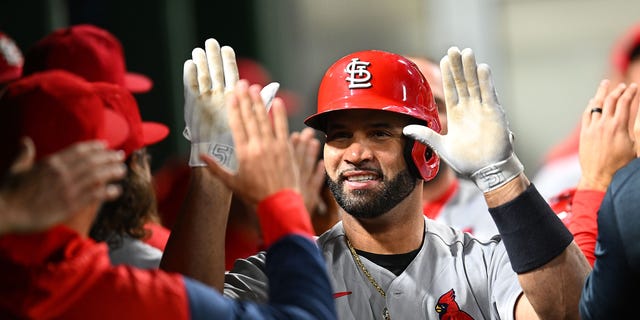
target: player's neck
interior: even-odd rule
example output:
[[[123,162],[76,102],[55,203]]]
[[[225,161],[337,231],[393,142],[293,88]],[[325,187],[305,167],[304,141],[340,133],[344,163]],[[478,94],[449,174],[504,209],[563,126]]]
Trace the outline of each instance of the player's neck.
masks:
[[[424,230],[424,218],[422,212],[421,201],[422,193],[422,185],[418,185],[412,193],[395,207],[380,217],[373,219],[357,219],[348,214],[343,214],[343,225],[347,236],[356,249],[372,253],[383,254],[396,254],[405,253],[416,249],[421,246]]]

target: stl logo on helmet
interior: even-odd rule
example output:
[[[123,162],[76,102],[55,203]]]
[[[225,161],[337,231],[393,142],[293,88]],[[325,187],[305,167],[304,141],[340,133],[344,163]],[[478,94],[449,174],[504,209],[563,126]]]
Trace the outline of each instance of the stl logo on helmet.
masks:
[[[371,62],[361,61],[360,62],[359,58],[353,58],[349,64],[345,68],[345,72],[350,75],[344,79],[349,82],[348,88],[350,89],[367,88],[372,86],[371,81],[371,73],[367,69]]]

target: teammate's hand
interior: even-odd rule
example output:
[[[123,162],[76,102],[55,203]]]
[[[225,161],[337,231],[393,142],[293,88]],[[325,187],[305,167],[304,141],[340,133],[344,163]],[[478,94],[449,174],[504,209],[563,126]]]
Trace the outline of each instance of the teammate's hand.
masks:
[[[238,164],[237,172],[232,172],[219,165],[210,156],[203,154],[200,158],[206,162],[211,173],[219,178],[232,191],[253,204],[257,204],[266,197],[284,189],[292,189],[299,192],[299,171],[293,157],[289,136],[286,110],[281,99],[275,97],[271,112],[272,120],[269,116],[260,95],[260,85],[249,86],[245,80],[240,80],[235,89],[227,98],[229,117],[229,123],[233,136]]]
[[[632,84],[627,87],[623,82],[608,93],[610,84],[609,80],[603,80],[599,86],[595,95],[588,103],[582,117],[579,148],[579,154],[581,169],[581,178],[578,185],[578,189],[584,189],[606,191],[616,171],[628,163],[636,157],[635,144],[629,132],[629,122],[631,104],[637,93],[637,84]]]
[[[103,142],[86,142],[78,143],[49,156],[34,164],[35,148],[31,140],[26,137],[23,141],[23,151],[11,167],[9,175],[3,180],[0,189],[0,204],[3,223],[0,224],[0,233],[9,232],[27,232],[40,230],[62,221],[88,205],[114,199],[120,195],[121,189],[112,182],[124,178],[127,169],[124,163],[124,153],[108,150]]]
[[[184,112],[186,127],[183,135],[191,142],[191,154],[189,162],[190,166],[206,166],[200,159],[198,154],[205,153],[211,155],[221,164],[231,170],[235,170],[237,166],[232,137],[229,128],[225,98],[234,88],[239,79],[238,69],[233,48],[226,46],[221,48],[215,39],[208,39],[205,43],[205,50],[196,47],[192,52],[192,59],[185,61],[183,72],[184,95],[185,101]],[[274,98],[279,86],[276,82],[267,86],[262,94],[266,105]]]
[[[321,191],[325,178],[325,172],[324,165],[322,160],[318,161],[318,157],[320,150],[320,141],[314,137],[314,130],[308,127],[299,132],[295,132],[291,133],[290,138],[296,162],[300,170],[300,180],[301,193],[304,199],[308,212],[312,214],[317,211],[322,212],[326,211],[326,206],[321,198]]]
[[[441,61],[441,68],[447,111],[448,133],[442,136],[427,127],[418,125],[411,125],[404,128],[404,134],[432,147],[453,169],[464,176],[472,178],[484,193],[497,188],[516,177],[523,171],[523,166],[513,153],[512,136],[505,113],[499,102],[492,80],[489,66],[485,64],[476,65],[475,57],[471,49],[464,49],[461,53],[457,47],[452,47]]]

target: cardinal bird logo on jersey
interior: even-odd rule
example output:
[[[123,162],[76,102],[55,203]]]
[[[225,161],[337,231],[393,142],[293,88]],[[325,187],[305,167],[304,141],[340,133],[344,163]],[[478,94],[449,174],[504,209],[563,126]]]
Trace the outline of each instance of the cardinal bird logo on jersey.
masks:
[[[453,289],[451,289],[440,297],[435,307],[435,309],[439,316],[439,319],[444,320],[474,320],[469,314],[464,311],[460,310],[458,304],[455,300],[455,293]]]

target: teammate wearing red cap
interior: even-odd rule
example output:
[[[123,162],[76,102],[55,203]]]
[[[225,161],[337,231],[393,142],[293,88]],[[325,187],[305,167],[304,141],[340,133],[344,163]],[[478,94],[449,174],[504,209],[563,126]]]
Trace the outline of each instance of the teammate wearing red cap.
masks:
[[[448,133],[441,136],[437,110],[429,85],[415,64],[402,56],[380,51],[360,51],[341,58],[328,69],[321,83],[318,96],[318,112],[306,120],[307,124],[326,133],[323,158],[331,190],[340,206],[342,220],[317,240],[326,260],[333,286],[335,301],[340,319],[405,319],[449,317],[455,312],[479,319],[577,318],[578,300],[589,266],[567,230],[523,174],[523,168],[512,150],[512,135],[494,89],[488,65],[476,65],[472,51],[451,48],[441,62],[447,111]],[[491,214],[502,237],[481,242],[467,234],[425,218],[422,212],[422,181],[432,179],[437,173],[441,156],[460,174],[473,180],[483,193]],[[224,291],[227,296],[249,298],[264,302],[274,291],[263,274],[264,254],[237,262],[233,270],[226,275]],[[194,254],[199,260],[183,270],[197,277],[212,277],[214,271],[222,272],[207,248],[200,252],[192,247],[185,255]],[[202,224],[192,223],[189,235],[195,239],[211,233],[210,225],[204,219]]]
[[[24,71],[26,75],[45,70],[61,69],[74,73],[91,82],[106,83],[99,86],[97,91],[104,96],[108,108],[112,105],[120,106],[114,110],[126,118],[131,128],[130,135],[121,147],[126,152],[128,169],[127,176],[122,182],[123,194],[115,202],[111,202],[103,206],[90,235],[97,241],[106,241],[109,245],[113,263],[119,264],[123,263],[145,268],[157,268],[170,231],[159,225],[151,177],[149,158],[145,148],[164,139],[169,133],[168,127],[161,123],[142,121],[138,105],[131,93],[141,93],[149,91],[153,83],[147,76],[127,71],[123,48],[119,40],[107,30],[88,24],[81,24],[55,30],[40,40],[28,49],[25,59]]]
[[[312,240],[310,222],[301,197],[292,190],[297,189],[296,171],[289,150],[285,109],[280,99],[274,102],[273,125],[266,112],[257,89],[239,86],[229,93],[229,111],[234,139],[242,137],[264,146],[262,172],[253,171],[261,161],[246,158],[247,151],[255,152],[248,144],[238,143],[238,161],[237,176],[225,177],[238,186],[252,184],[252,189],[238,188],[254,200],[263,223],[270,224],[272,233],[265,234],[271,261],[266,266],[269,276],[280,293],[272,295],[268,304],[263,305],[226,299],[213,289],[181,275],[157,271],[142,270],[129,266],[112,266],[104,244],[97,243],[87,237],[101,201],[97,198],[76,207],[70,218],[44,231],[30,234],[7,234],[0,237],[0,299],[0,318],[59,319],[263,319],[284,318],[307,319],[335,319],[335,310],[330,292],[330,285],[320,253]],[[98,139],[105,140],[111,148],[122,144],[127,136],[127,121],[104,105],[104,98],[96,93],[96,85],[64,71],[48,71],[31,75],[11,84],[0,102],[0,144],[6,152],[0,158],[0,172],[4,173],[17,153],[20,137],[32,137],[39,159],[80,141]],[[264,131],[247,133],[244,128],[258,126]],[[217,191],[230,196],[231,190],[221,187]],[[218,205],[219,210],[228,210],[228,205]],[[282,203],[289,208],[283,210]]]

